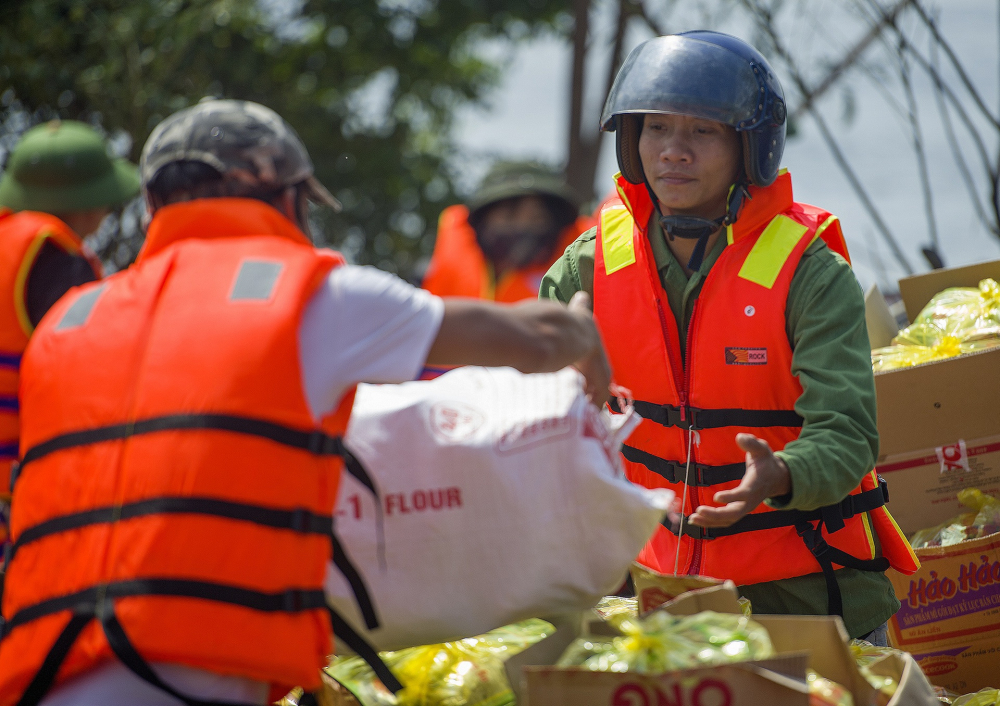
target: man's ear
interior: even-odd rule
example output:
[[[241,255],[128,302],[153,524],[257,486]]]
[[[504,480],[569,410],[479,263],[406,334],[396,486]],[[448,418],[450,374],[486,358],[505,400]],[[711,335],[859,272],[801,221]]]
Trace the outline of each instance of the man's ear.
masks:
[[[143,189],[145,207],[145,211],[142,219],[144,226],[148,226],[151,221],[153,216],[160,206],[156,201],[152,194],[148,190]]]
[[[311,237],[307,215],[308,213],[307,207],[300,207],[300,195],[299,190],[295,186],[291,186],[284,189],[276,200],[275,206],[279,211],[291,221],[306,235]]]

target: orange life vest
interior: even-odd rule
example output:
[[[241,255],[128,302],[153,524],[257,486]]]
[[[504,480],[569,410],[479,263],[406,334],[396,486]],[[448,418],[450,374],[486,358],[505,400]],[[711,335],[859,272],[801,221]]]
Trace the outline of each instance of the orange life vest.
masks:
[[[490,266],[477,242],[475,233],[468,221],[468,209],[462,205],[454,205],[445,209],[440,216],[437,238],[431,261],[423,283],[424,288],[437,296],[454,296],[493,300],[508,303],[537,298],[542,277],[568,246],[581,234],[594,225],[594,220],[587,217],[580,217],[560,234],[559,241],[548,261],[543,264],[505,273],[497,283],[494,278]]]
[[[321,589],[332,543],[332,512],[344,459],[354,463],[341,444],[353,401],[353,388],[319,425],[312,419],[302,391],[297,330],[303,308],[328,273],[344,261],[337,253],[315,249],[289,221],[264,203],[247,199],[204,199],[162,208],[151,223],[144,249],[134,267],[63,297],[36,331],[24,357],[22,451],[12,503],[13,552],[3,597],[4,636],[0,646],[0,705],[37,702],[49,687],[116,657],[137,674],[163,689],[147,662],[170,662],[269,683],[277,694],[297,685],[313,690],[331,647],[331,621]]]
[[[18,407],[19,368],[22,354],[33,331],[33,327],[26,307],[26,290],[30,271],[40,250],[46,241],[50,241],[69,253],[80,253],[83,246],[80,238],[61,220],[49,214],[29,211],[14,212],[0,207],[0,294],[0,403],[0,499],[8,498],[10,466],[17,456],[19,428]],[[95,275],[101,276],[99,263],[94,262]]]
[[[646,190],[618,178],[619,198],[605,205],[600,215],[594,277],[594,311],[617,383],[631,391],[643,420],[623,450],[628,478],[645,487],[668,487],[683,497],[686,461],[691,453],[685,514],[702,505],[715,506],[714,493],[737,486],[745,472],[745,454],[734,442],[738,432],[753,433],[778,451],[799,435],[803,421],[793,408],[803,389],[791,372],[792,350],[786,334],[785,306],[791,281],[803,253],[818,237],[846,258],[847,253],[837,219],[826,211],[793,201],[790,176],[784,172],[770,188],[750,188],[751,199],[726,235],[730,242],[708,274],[691,316],[686,344],[679,340],[678,327],[661,284],[646,232],[653,206]],[[889,565],[910,574],[919,566],[915,556],[885,508],[887,489],[872,471],[842,503],[811,512],[774,510],[763,504],[730,528],[703,529],[689,524],[660,528],[640,555],[639,562],[663,573],[673,573],[679,544],[679,571],[733,580],[741,586],[824,571],[830,591],[830,613],[842,612],[833,567],[884,571]],[[877,533],[883,556],[877,556],[873,532]]]

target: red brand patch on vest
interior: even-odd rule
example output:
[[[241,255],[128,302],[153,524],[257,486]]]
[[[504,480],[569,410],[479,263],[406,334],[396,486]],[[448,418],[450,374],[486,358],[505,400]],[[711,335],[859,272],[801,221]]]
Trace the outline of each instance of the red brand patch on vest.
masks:
[[[755,348],[725,347],[725,359],[727,365],[767,365],[767,348]]]

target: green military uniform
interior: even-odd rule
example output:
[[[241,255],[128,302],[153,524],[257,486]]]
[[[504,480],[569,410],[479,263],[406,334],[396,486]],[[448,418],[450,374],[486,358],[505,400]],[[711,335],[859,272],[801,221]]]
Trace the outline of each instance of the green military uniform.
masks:
[[[803,389],[794,409],[804,420],[801,435],[776,454],[788,465],[793,487],[792,495],[768,501],[774,508],[808,510],[837,503],[856,487],[864,474],[873,467],[878,453],[876,405],[862,293],[848,263],[819,240],[808,247],[791,281],[786,310],[786,331],[793,350],[792,373],[798,377]],[[836,573],[843,597],[845,626],[851,636],[863,637],[887,621],[900,606],[885,574],[841,568]],[[649,231],[654,260],[682,340],[704,281],[728,242],[722,236],[690,279],[668,247],[661,227],[654,218]],[[822,572],[809,575],[739,587],[740,593],[749,599],[756,613],[826,615],[828,595]],[[572,243],[543,278],[539,296],[568,303],[574,292],[587,291],[592,297],[596,231],[594,227]]]

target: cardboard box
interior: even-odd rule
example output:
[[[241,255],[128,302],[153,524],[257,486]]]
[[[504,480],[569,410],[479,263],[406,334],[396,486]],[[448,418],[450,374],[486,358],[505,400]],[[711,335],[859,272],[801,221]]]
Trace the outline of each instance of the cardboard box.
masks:
[[[890,501],[888,509],[904,533],[909,537],[919,530],[938,525],[969,511],[958,499],[958,492],[965,488],[976,488],[987,494],[1000,497],[1000,434],[965,438],[959,428],[950,431],[952,441],[946,442],[937,438],[938,445],[902,453],[880,455],[877,471],[888,483]],[[888,414],[879,408],[879,428],[890,424],[881,420]],[[971,424],[965,428],[975,434],[985,431],[973,429]],[[1000,356],[996,356],[997,373],[1000,377]],[[1000,415],[1000,392],[996,404]]]
[[[982,279],[991,278],[1000,282],[1000,260],[997,260],[965,266],[935,270],[930,272],[911,276],[899,280],[899,289],[905,306],[908,319],[912,322],[930,299],[942,290],[952,287],[977,287]]]
[[[943,523],[969,510],[957,498],[960,489],[971,487],[1000,497],[1000,348],[993,349],[875,375],[881,451],[876,470],[889,482],[890,512],[906,535]],[[1000,534],[951,547],[923,549],[916,551],[924,566],[910,578],[890,570],[889,574],[903,607],[890,623],[890,641],[897,647],[912,653],[933,683],[963,694],[1000,683]],[[951,286],[975,286],[987,276],[1000,281],[1000,260],[966,267],[941,270],[900,280],[900,290],[908,316],[912,320],[935,294]],[[972,580],[984,563],[990,567],[988,581]]]
[[[578,668],[551,667],[588,621],[568,619],[556,627],[556,633],[507,661],[508,676],[521,706],[615,706],[619,704],[657,704],[667,706],[706,706],[710,704],[792,706],[809,704],[808,691],[804,679],[807,666],[850,690],[858,706],[872,703],[875,693],[856,668],[843,624],[838,617],[788,616],[754,616],[768,631],[778,654],[772,659],[687,670],[659,675],[598,673]],[[889,706],[939,706],[929,683],[909,656],[880,663],[880,672],[895,677],[900,685]],[[675,614],[691,615],[708,606],[719,612],[740,612],[735,587],[730,584],[705,588],[680,596],[661,608]]]
[[[677,576],[661,574],[635,562],[630,570],[638,603],[638,609],[641,614],[647,613],[676,598],[691,591],[719,586],[723,584],[721,580],[709,577],[682,575]]]
[[[957,499],[959,489],[973,486],[989,494],[1000,493],[1000,352],[998,348],[903,369],[875,374],[880,440],[880,453],[877,468],[889,484],[890,511],[906,535],[945,521],[967,510]],[[981,279],[991,277],[1000,281],[1000,260],[966,267],[941,270],[900,280],[900,291],[911,321],[936,293],[951,286],[977,286]]]
[[[866,325],[871,349],[889,346],[892,340],[899,332],[899,327],[887,301],[877,286],[873,284],[865,294],[865,303]]]
[[[933,683],[958,693],[968,693],[987,687],[1000,687],[1000,533],[950,546],[917,549],[923,567],[913,576],[904,576],[892,570],[889,574],[902,607],[890,623],[890,640],[893,646],[911,653]]]
[[[706,706],[710,704],[725,704],[731,706],[809,706],[808,688],[800,678],[789,677],[756,663],[744,663],[737,665],[726,665],[653,676],[635,674],[599,673],[581,669],[573,670],[550,667],[531,668],[528,673],[528,704],[550,706],[614,706],[620,704],[668,704],[672,706]],[[798,657],[799,672],[804,676],[806,655]]]

